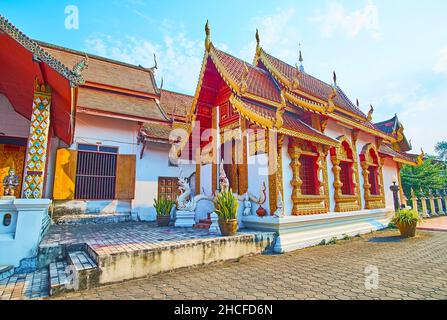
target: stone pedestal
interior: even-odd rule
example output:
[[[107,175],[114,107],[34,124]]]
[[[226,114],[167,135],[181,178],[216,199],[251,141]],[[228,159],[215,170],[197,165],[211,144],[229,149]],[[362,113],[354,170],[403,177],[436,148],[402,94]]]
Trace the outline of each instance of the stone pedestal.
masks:
[[[444,215],[446,214],[443,209],[442,198],[440,197],[437,198],[438,208],[438,215]]]
[[[216,232],[220,234],[220,231],[218,223],[218,216],[214,211],[210,216],[211,222],[212,222],[209,229],[210,232]]]
[[[177,210],[176,213],[175,227],[185,227],[190,228],[194,226],[195,222],[195,212],[193,211],[189,211]]]
[[[423,217],[426,218],[430,217],[430,215],[428,214],[426,198],[422,197],[421,196],[422,211]]]

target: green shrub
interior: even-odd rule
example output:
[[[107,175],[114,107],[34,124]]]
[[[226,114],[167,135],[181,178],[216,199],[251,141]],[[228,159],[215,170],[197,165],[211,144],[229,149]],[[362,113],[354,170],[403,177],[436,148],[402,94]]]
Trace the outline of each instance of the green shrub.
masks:
[[[395,225],[404,224],[411,224],[415,222],[418,223],[422,220],[421,219],[417,211],[410,209],[401,209],[395,213],[395,215],[391,222],[391,223]]]
[[[214,201],[215,212],[219,217],[220,220],[226,220],[237,219],[238,201],[236,197],[233,194],[231,189],[224,189],[218,193]]]
[[[154,199],[154,206],[156,210],[158,216],[166,216],[170,215],[172,209],[175,204],[175,201],[169,199],[163,198],[159,198],[161,199]]]

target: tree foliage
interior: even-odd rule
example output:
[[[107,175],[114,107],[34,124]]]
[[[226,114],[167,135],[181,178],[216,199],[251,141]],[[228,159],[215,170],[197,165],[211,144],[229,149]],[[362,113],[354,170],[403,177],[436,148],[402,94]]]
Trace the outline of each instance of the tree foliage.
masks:
[[[442,161],[446,162],[447,160],[447,141],[440,141],[442,142],[438,142],[435,147],[435,150],[438,154],[439,159]]]

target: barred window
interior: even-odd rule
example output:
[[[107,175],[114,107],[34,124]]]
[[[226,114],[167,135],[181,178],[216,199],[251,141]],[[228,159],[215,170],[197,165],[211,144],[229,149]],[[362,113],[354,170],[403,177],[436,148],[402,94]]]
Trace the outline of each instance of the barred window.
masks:
[[[354,195],[353,177],[352,168],[352,162],[345,161],[341,161],[340,164],[341,171],[340,172],[340,179],[343,184],[342,188],[341,190],[343,195]]]
[[[378,170],[377,166],[369,166],[368,170],[369,172],[368,179],[371,186],[370,191],[371,195],[379,195],[380,193],[378,182]]]
[[[115,197],[116,173],[118,148],[94,145],[78,144],[78,150],[76,176],[75,199],[96,200],[113,200]]]
[[[319,185],[317,177],[317,171],[316,156],[302,155],[300,157],[301,168],[300,166],[300,179],[302,180],[301,191],[303,195],[319,195]]]

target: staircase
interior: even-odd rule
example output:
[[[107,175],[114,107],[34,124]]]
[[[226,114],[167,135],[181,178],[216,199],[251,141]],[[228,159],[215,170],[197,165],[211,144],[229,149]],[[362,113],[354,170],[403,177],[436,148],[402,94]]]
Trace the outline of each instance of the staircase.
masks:
[[[62,225],[72,225],[95,224],[100,224],[115,223],[132,221],[132,217],[130,213],[115,213],[111,214],[90,214],[68,215],[62,216],[56,219],[55,224]]]
[[[210,217],[210,213],[208,213],[207,218],[208,219],[203,219],[199,220],[199,223],[194,224],[193,228],[198,229],[209,229],[212,222]]]

